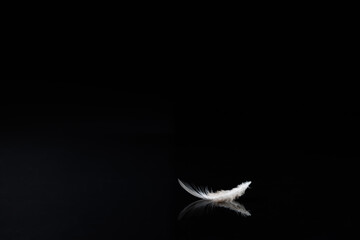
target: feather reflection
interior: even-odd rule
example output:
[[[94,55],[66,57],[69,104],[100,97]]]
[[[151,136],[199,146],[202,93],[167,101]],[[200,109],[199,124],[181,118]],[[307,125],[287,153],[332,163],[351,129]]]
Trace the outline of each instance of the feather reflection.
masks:
[[[225,208],[233,211],[246,217],[247,216],[251,216],[250,212],[246,210],[244,206],[237,202],[233,201],[217,202],[206,200],[199,200],[190,204],[181,211],[178,216],[178,220],[181,220],[185,215],[189,215],[189,216],[195,213],[196,212],[201,212],[210,208],[219,207]]]

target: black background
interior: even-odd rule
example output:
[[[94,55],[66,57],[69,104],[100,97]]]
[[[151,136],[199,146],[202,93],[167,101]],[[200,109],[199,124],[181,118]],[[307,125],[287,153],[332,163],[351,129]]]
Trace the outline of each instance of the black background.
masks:
[[[343,92],[339,83],[354,79],[350,70],[354,65],[350,44],[353,32],[333,22],[323,20],[306,25],[301,18],[291,22],[281,17],[273,22],[255,17],[238,19],[238,14],[227,14],[224,22],[202,18],[185,25],[183,15],[170,22],[168,17],[141,18],[105,14],[103,21],[82,17],[76,12],[80,18],[65,24],[63,15],[50,22],[48,16],[33,16],[25,20],[8,18],[9,33],[6,37],[3,79],[12,86],[1,85],[0,122],[0,239],[9,239],[290,239],[344,239],[355,229],[354,214],[357,174],[356,164],[359,159],[359,111],[356,88],[347,85]],[[253,215],[245,218],[225,209],[218,208],[177,219],[183,208],[197,200],[179,187],[178,178],[187,182],[215,189],[229,189],[245,181],[252,181],[251,188],[238,201]],[[126,87],[128,83],[135,84],[135,88]]]
[[[179,89],[166,92],[153,90],[149,91],[126,91],[108,87],[98,86],[73,86],[73,90],[67,90],[63,87],[49,88],[47,94],[37,95],[43,97],[37,104],[34,100],[1,104],[1,239],[96,239],[105,237],[109,239],[217,239],[245,237],[252,239],[263,237],[286,239],[337,239],[349,233],[354,226],[352,208],[354,201],[355,164],[359,157],[357,149],[359,112],[350,105],[330,104],[332,100],[304,97],[281,97],[279,102],[267,95],[240,95],[241,87]],[[244,181],[251,180],[252,186],[239,201],[253,215],[245,218],[225,209],[215,209],[177,219],[181,210],[196,199],[181,189],[177,182],[178,178],[191,183],[216,189],[229,189]],[[22,92],[21,96],[31,96],[34,92]],[[67,101],[62,102],[64,93]]]

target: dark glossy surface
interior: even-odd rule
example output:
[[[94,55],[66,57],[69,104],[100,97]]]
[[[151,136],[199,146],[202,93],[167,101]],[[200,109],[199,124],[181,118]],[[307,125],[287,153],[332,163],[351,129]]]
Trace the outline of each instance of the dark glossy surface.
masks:
[[[312,103],[306,105],[286,104],[278,108],[266,107],[253,102],[245,104],[234,92],[221,94],[219,98],[214,95],[192,93],[185,98],[180,94],[171,97],[162,95],[140,93],[123,95],[115,90],[105,89],[100,95],[103,100],[92,102],[7,104],[3,104],[0,132],[0,239],[266,239],[342,239],[354,229],[353,205],[355,201],[353,192],[356,173],[354,163],[360,158],[357,150],[359,114],[354,109],[332,108],[320,108]],[[197,200],[182,189],[177,182],[177,178],[201,186],[208,186],[215,190],[231,188],[246,180],[252,180],[251,188],[238,201],[252,215],[245,217],[221,206],[203,207],[188,210],[178,219],[183,209]]]

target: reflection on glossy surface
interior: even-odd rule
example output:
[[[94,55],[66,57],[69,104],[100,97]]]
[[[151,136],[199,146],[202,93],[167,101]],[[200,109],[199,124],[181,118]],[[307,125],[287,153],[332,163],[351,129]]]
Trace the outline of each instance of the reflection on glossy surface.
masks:
[[[181,211],[178,216],[178,220],[182,219],[185,215],[190,215],[194,213],[195,212],[199,212],[210,208],[219,207],[225,208],[233,211],[239,214],[239,213],[243,216],[251,216],[250,212],[246,210],[244,206],[239,203],[235,201],[215,202],[207,200],[200,200],[194,202],[190,204]]]

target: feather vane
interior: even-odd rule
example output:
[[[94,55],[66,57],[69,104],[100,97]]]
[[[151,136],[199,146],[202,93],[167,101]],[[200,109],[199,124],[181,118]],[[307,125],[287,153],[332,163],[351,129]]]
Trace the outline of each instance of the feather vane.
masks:
[[[233,201],[235,199],[243,195],[251,183],[251,181],[248,181],[238,185],[238,186],[230,190],[221,190],[214,192],[209,190],[207,187],[202,189],[202,188],[190,185],[181,181],[179,178],[178,181],[180,185],[183,189],[189,193],[194,196],[202,199],[209,200],[217,202]]]

